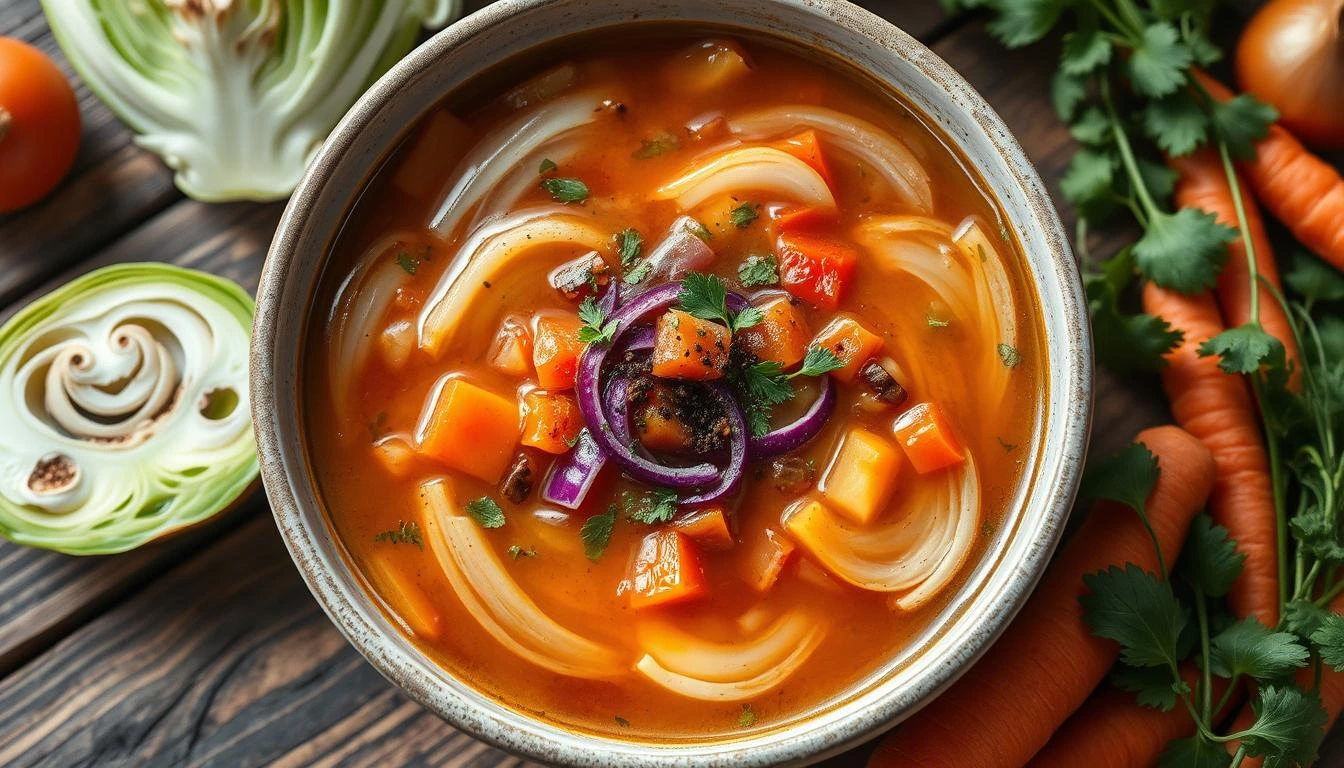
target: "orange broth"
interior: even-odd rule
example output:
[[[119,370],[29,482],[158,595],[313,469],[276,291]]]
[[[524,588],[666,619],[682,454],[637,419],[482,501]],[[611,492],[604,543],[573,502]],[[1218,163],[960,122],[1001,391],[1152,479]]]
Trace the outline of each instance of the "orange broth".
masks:
[[[442,667],[503,703],[576,729],[625,738],[694,739],[771,727],[820,706],[887,661],[928,624],[959,584],[955,579],[913,610],[894,607],[894,592],[862,589],[835,575],[800,541],[777,574],[761,574],[767,534],[789,541],[781,516],[798,500],[821,500],[814,481],[781,492],[769,460],[749,463],[743,489],[722,504],[735,530],[730,549],[695,544],[705,592],[681,604],[631,608],[629,569],[644,537],[665,527],[617,518],[610,541],[597,561],[587,559],[579,530],[587,518],[647,489],[608,463],[578,511],[540,501],[541,480],[555,455],[523,448],[539,471],[523,503],[505,500],[498,486],[415,452],[415,430],[440,379],[447,373],[515,403],[534,387],[532,375],[510,375],[489,364],[492,342],[505,318],[551,312],[574,316],[577,304],[548,283],[550,271],[589,249],[563,244],[540,248],[488,278],[461,319],[460,329],[437,355],[420,348],[387,352],[378,337],[399,321],[415,326],[443,273],[455,265],[474,216],[443,238],[428,227],[467,147],[512,118],[517,110],[498,95],[559,62],[573,63],[577,77],[567,90],[593,88],[624,106],[579,129],[579,148],[544,175],[534,154],[523,171],[537,180],[503,213],[554,204],[541,178],[580,178],[590,195],[563,208],[611,235],[631,227],[643,234],[646,256],[681,213],[692,213],[708,228],[715,259],[710,270],[736,291],[739,265],[749,255],[776,251],[777,215],[791,204],[748,188],[682,212],[675,200],[656,199],[656,190],[711,155],[736,145],[721,119],[694,133],[685,127],[787,104],[819,105],[864,119],[907,144],[931,180],[934,218],[952,230],[971,216],[989,242],[966,251],[935,234],[910,235],[928,248],[912,252],[897,233],[891,254],[917,253],[940,268],[986,280],[964,253],[1000,260],[1011,297],[1015,343],[1004,344],[916,276],[884,264],[852,234],[872,217],[913,215],[862,161],[819,138],[837,211],[814,231],[854,247],[861,257],[834,310],[796,303],[814,335],[839,313],[849,313],[880,338],[910,394],[901,406],[860,408],[861,381],[839,384],[839,405],[820,434],[787,456],[824,479],[844,432],[862,426],[898,459],[893,490],[874,521],[856,530],[892,529],[927,512],[914,507],[962,466],[918,473],[899,448],[892,426],[914,403],[935,402],[978,471],[979,500],[970,555],[955,571],[964,572],[979,557],[1024,476],[1024,459],[1039,436],[1045,375],[1039,315],[1022,258],[982,182],[936,132],[901,99],[834,61],[752,37],[726,37],[724,31],[655,25],[538,51],[499,69],[444,102],[449,118],[429,118],[390,159],[365,191],[341,235],[320,292],[333,322],[314,324],[305,367],[309,448],[331,521],[355,563],[396,622]],[[557,623],[627,659],[629,667],[612,679],[584,679],[548,670],[517,655],[484,628],[447,581],[423,523],[420,484],[444,477],[456,504],[486,496],[501,505],[507,523],[480,531],[493,557],[533,603]],[[746,699],[705,701],[668,690],[634,669],[646,621],[662,622],[728,647],[747,640],[752,610],[767,616],[803,616],[822,638],[784,681]],[[334,330],[363,290],[355,271],[401,259],[394,299],[351,344],[370,351],[354,366],[334,365],[341,343]],[[732,40],[750,68],[708,59],[698,40]],[[789,421],[812,399],[818,378],[799,377],[798,398],[776,410],[775,424]],[[374,451],[373,442],[389,434],[408,434],[410,448],[387,464]],[[738,227],[729,211],[744,202],[758,203],[758,219]],[[614,240],[599,253],[621,279]],[[417,523],[416,535],[388,536],[406,522]],[[1002,391],[988,397],[984,388],[1001,379]]]

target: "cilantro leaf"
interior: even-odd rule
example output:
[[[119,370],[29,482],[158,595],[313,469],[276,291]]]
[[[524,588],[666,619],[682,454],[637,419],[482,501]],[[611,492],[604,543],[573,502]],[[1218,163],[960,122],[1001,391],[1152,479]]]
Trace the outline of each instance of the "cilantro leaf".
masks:
[[[502,527],[505,523],[505,517],[502,508],[491,498],[487,496],[468,502],[465,506],[467,513],[482,527],[490,529]]]
[[[1158,761],[1158,768],[1225,768],[1231,764],[1232,758],[1225,745],[1213,742],[1200,735],[1170,741]]]
[[[1066,33],[1063,37],[1061,56],[1060,71],[1070,75],[1085,75],[1109,63],[1112,57],[1113,47],[1110,41],[1099,28],[1094,26],[1090,29]]]
[[[1236,159],[1250,159],[1256,155],[1255,143],[1267,135],[1269,127],[1278,117],[1277,111],[1271,106],[1247,94],[1241,94],[1225,102],[1215,101],[1212,105],[1212,122],[1219,135],[1227,145],[1229,153]]]
[[[606,512],[593,515],[586,520],[581,527],[579,534],[584,544],[585,556],[590,560],[596,562],[601,558],[610,541],[614,528],[617,512],[617,505],[610,505]]]
[[[1081,498],[1088,500],[1109,500],[1128,506],[1141,516],[1146,514],[1146,501],[1157,481],[1160,474],[1157,458],[1142,443],[1133,443],[1120,451],[1095,463],[1086,470],[1080,492]]]
[[[774,285],[779,282],[778,263],[774,254],[758,255],[753,254],[748,256],[740,265],[738,271],[739,280],[744,287],[752,287]]]
[[[732,331],[736,332],[759,324],[764,318],[764,314],[758,307],[752,306],[747,306],[744,309],[732,316],[730,326]]]
[[[406,543],[415,545],[423,550],[423,542],[420,528],[416,522],[398,520],[396,529],[380,532],[374,536],[374,541],[397,544]]]
[[[1040,41],[1058,21],[1067,0],[1015,0],[1015,2],[997,5],[998,15],[988,26],[989,31],[997,37],[1006,46],[1012,48],[1022,47]]]
[[[1134,271],[1133,250],[1127,247],[1100,263],[1100,271],[1087,275],[1085,285],[1093,324],[1094,346],[1099,362],[1115,372],[1126,373],[1133,370],[1158,371],[1168,365],[1164,355],[1181,343],[1183,333],[1174,329],[1163,319],[1147,314],[1126,314],[1119,309],[1119,294],[1131,282]]]
[[[1078,207],[1084,218],[1100,218],[1113,205],[1115,185],[1115,161],[1111,154],[1099,150],[1084,148],[1075,153],[1066,172],[1060,182],[1060,189],[1066,199]]]
[[[760,403],[750,403],[747,407],[745,415],[751,434],[756,437],[760,437],[766,435],[770,430],[769,413],[768,408],[764,408]]]
[[[710,242],[713,238],[713,233],[701,222],[695,219],[691,219],[683,225],[685,230],[706,243]]]
[[[555,201],[566,204],[581,203],[589,197],[590,191],[584,182],[575,178],[565,178],[558,177],[544,179],[541,183],[542,187],[548,192]]]
[[[1316,605],[1310,600],[1292,600],[1285,605],[1283,619],[1284,626],[1302,639],[1310,638],[1325,623],[1330,613]]]
[[[618,321],[614,320],[608,321],[603,310],[590,295],[582,301],[578,309],[578,317],[584,324],[578,331],[578,341],[587,344],[606,344],[612,341],[617,331]]]
[[[558,166],[554,161],[548,158],[546,158],[541,160],[538,169],[538,175],[545,175],[556,170]]]
[[[647,278],[653,266],[646,260],[641,262],[633,269],[629,271],[624,275],[623,280],[626,284],[635,285]]]
[[[1022,362],[1022,358],[1018,349],[1011,345],[1004,343],[997,344],[997,352],[1002,364],[1006,367],[1011,369],[1016,367]]]
[[[1172,93],[1187,82],[1186,71],[1192,63],[1193,57],[1190,51],[1181,41],[1177,28],[1170,23],[1160,22],[1145,28],[1127,63],[1131,83],[1137,93],[1154,98]]]
[[[758,204],[749,201],[744,202],[730,210],[730,219],[733,225],[743,230],[759,218]]]
[[[1199,351],[1201,356],[1219,356],[1219,368],[1230,374],[1245,374],[1257,371],[1263,366],[1281,366],[1286,364],[1285,350],[1281,341],[1264,331],[1257,323],[1249,322],[1239,327],[1226,330],[1207,340],[1201,345]]]
[[[787,377],[791,379],[800,376],[819,376],[844,367],[845,363],[838,358],[836,354],[828,348],[820,346],[812,346],[807,349],[801,368]]]
[[[535,549],[530,547],[525,548],[519,545],[515,544],[508,547],[507,554],[514,560],[521,558],[534,558],[537,554]]]
[[[1128,664],[1135,666],[1160,666],[1178,662],[1177,644],[1187,621],[1186,613],[1169,586],[1131,562],[1123,568],[1112,566],[1106,570],[1083,576],[1089,593],[1079,598],[1084,608],[1084,618],[1095,636],[1116,640],[1121,646],[1121,658]]]
[[[1178,176],[1177,172],[1164,164],[1153,162],[1140,157],[1137,161],[1138,171],[1143,183],[1153,197],[1164,204],[1171,198]]]
[[[1344,565],[1344,547],[1339,543],[1338,527],[1332,515],[1325,510],[1314,506],[1296,513],[1290,521],[1290,527],[1301,548],[1312,555],[1332,565]]]
[[[1207,140],[1210,123],[1209,115],[1188,93],[1179,92],[1160,99],[1149,101],[1142,112],[1142,126],[1146,135],[1150,138],[1167,154],[1178,156],[1189,154]]]
[[[1052,105],[1060,119],[1067,122],[1072,120],[1078,106],[1086,98],[1087,92],[1085,80],[1080,76],[1069,75],[1061,70],[1056,72],[1052,77],[1050,84],[1050,95]]]
[[[739,715],[737,723],[740,728],[748,728],[756,723],[757,717],[750,703],[742,704],[742,709]]]
[[[397,264],[409,275],[415,275],[421,260],[413,256],[405,250],[399,250],[396,257]]]
[[[1337,671],[1344,671],[1344,616],[1337,614],[1327,613],[1321,618],[1319,627],[1310,634],[1310,639],[1318,648],[1323,662]]]
[[[643,241],[642,233],[633,228],[626,228],[616,235],[619,257],[623,269],[628,270],[637,262],[642,253]]]
[[[1292,258],[1291,266],[1284,275],[1283,280],[1295,291],[1311,302],[1326,301],[1338,301],[1344,299],[1344,274],[1317,257],[1300,248]]]
[[[679,308],[691,315],[700,319],[720,322],[734,332],[756,325],[763,320],[763,314],[758,307],[748,306],[738,313],[734,314],[727,307],[726,287],[717,276],[710,274],[690,272],[683,278],[678,296]]]
[[[1137,268],[1148,279],[1160,286],[1184,293],[1193,293],[1212,286],[1227,256],[1226,243],[1236,238],[1236,231],[1217,222],[1215,215],[1187,207],[1173,214],[1161,213],[1150,219],[1146,232],[1134,246],[1134,255]]]
[[[680,142],[676,135],[664,131],[648,139],[642,140],[640,148],[633,153],[633,157],[637,159],[650,159],[680,148]]]
[[[1293,686],[1266,685],[1261,689],[1259,698],[1251,702],[1257,718],[1242,740],[1250,756],[1270,756],[1292,764],[1309,765],[1314,762],[1318,748],[1324,736],[1324,727],[1327,715],[1317,696],[1308,694]]]
[[[638,498],[629,493],[623,495],[622,500],[626,517],[635,522],[651,525],[670,522],[678,512],[679,498],[674,490],[659,488],[650,491]]]
[[[1137,694],[1137,700],[1140,705],[1168,712],[1176,705],[1179,696],[1189,691],[1189,686],[1182,681],[1174,679],[1169,669],[1162,667],[1136,667],[1120,664],[1116,668],[1109,678],[1116,687]]]
[[[1182,556],[1181,568],[1183,577],[1208,597],[1221,597],[1227,594],[1242,570],[1246,555],[1238,551],[1235,542],[1230,539],[1227,529],[1214,523],[1209,515],[1201,514],[1194,519]]]
[[[1078,118],[1070,128],[1070,132],[1074,139],[1084,144],[1095,145],[1103,145],[1113,141],[1112,127],[1109,119],[1102,110],[1096,107],[1088,107]]]
[[[1273,631],[1259,622],[1252,616],[1227,628],[1211,639],[1210,669],[1219,676],[1232,678],[1244,675],[1260,680],[1272,680],[1281,678],[1307,663],[1309,651],[1297,642],[1297,638],[1291,633]]]
[[[782,374],[782,366],[776,361],[763,361],[744,368],[744,379],[747,390],[752,399],[769,406],[780,404],[793,398],[795,393],[787,377]]]

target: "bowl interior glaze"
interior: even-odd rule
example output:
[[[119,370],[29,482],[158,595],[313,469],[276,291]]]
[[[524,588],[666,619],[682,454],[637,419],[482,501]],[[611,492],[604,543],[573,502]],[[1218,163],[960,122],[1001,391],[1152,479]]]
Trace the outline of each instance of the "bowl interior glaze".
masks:
[[[261,279],[252,350],[252,400],[264,481],[282,537],[310,589],[339,629],[383,675],[459,728],[506,749],[550,763],[581,765],[674,765],[743,766],[799,764],[841,751],[917,710],[960,675],[995,639],[1032,589],[1053,550],[1076,491],[1089,427],[1092,379],[1090,337],[1080,276],[1057,216],[1036,172],[997,114],[944,61],[891,24],[847,2],[824,0],[618,0],[502,0],[442,31],[382,77],[341,121],[312,164],[284,213]],[[738,28],[829,52],[902,94],[971,162],[1000,205],[1026,256],[1042,313],[1050,374],[1043,402],[1043,433],[1029,457],[1031,469],[985,557],[970,567],[966,580],[932,624],[873,673],[819,710],[746,737],[661,744],[621,741],[570,731],[511,709],[465,685],[425,656],[376,606],[353,571],[323,512],[304,444],[300,363],[313,307],[318,282],[343,222],[368,181],[422,115],[468,79],[513,56],[568,35],[639,21],[665,20]]]

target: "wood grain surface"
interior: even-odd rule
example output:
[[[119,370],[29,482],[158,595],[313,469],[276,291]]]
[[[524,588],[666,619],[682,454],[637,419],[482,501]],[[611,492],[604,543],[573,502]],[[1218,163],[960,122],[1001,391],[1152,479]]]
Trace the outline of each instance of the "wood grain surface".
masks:
[[[0,766],[136,765],[511,766],[522,762],[454,730],[384,681],[340,636],[307,592],[279,541],[263,497],[258,491],[227,515],[168,541],[121,556],[76,558],[0,544]],[[165,261],[223,274],[253,292],[282,204],[203,204],[183,198],[158,159],[136,147],[131,133],[81,84],[77,84],[85,138],[73,174],[49,199],[17,215],[0,216],[0,322],[37,295],[79,274],[120,261]],[[928,43],[971,82],[1005,118],[1055,194],[1074,145],[1048,105],[1045,86],[1053,67],[1053,46],[1005,54],[975,18],[948,20],[931,0],[880,0],[862,3]],[[1103,374],[1098,384],[1093,451],[1108,452],[1126,443],[1138,429],[1168,418],[1155,386],[1121,382]],[[0,36],[17,36],[52,54],[70,75],[35,0],[0,0]],[[1122,231],[1089,243],[1103,255],[1126,237]],[[867,750],[861,748],[829,764],[860,765]],[[1344,755],[1333,742],[1329,754]]]

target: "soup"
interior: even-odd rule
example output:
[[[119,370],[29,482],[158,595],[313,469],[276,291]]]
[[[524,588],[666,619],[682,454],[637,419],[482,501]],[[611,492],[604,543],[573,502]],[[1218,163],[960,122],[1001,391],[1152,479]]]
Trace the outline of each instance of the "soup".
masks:
[[[937,616],[988,543],[1020,483],[1041,429],[1041,323],[1020,255],[982,184],[926,121],[896,97],[831,61],[773,42],[711,30],[652,25],[536,52],[482,78],[427,117],[369,185],[343,231],[321,293],[330,315],[312,331],[306,364],[309,448],[332,523],[357,567],[392,619],[445,669],[509,706],[579,730],[623,738],[696,739],[774,727],[822,706],[901,653]]]

